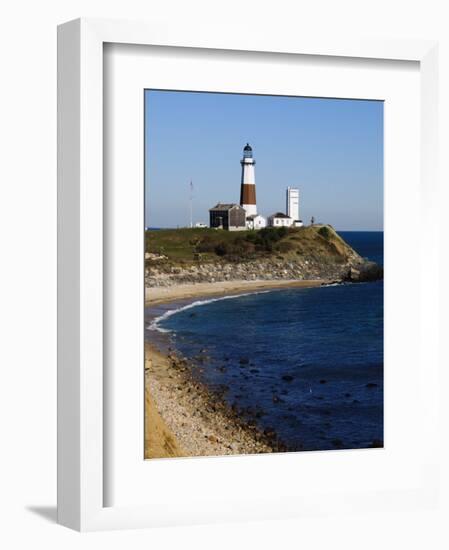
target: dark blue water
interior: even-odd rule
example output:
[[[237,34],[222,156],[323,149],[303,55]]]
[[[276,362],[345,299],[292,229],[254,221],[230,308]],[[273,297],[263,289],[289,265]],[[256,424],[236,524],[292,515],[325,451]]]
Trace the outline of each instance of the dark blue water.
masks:
[[[343,239],[363,257],[382,265],[384,259],[383,255],[384,253],[383,232],[345,232],[343,231],[339,233]]]
[[[160,327],[171,331],[176,348],[195,362],[194,375],[211,387],[224,390],[224,398],[247,418],[256,422],[259,427],[274,429],[283,443],[291,450],[317,450],[341,448],[363,448],[381,444],[383,440],[383,281],[371,283],[352,284],[306,289],[288,289],[211,302],[185,309],[161,321]],[[341,235],[363,256],[383,264],[383,233],[346,232]]]

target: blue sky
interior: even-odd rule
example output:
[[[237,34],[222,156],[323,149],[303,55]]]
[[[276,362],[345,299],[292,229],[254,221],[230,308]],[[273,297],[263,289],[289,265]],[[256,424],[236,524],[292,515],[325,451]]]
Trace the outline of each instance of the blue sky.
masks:
[[[338,230],[383,230],[383,103],[378,101],[328,99],[164,91],[149,91],[145,92],[146,171],[145,175],[146,197],[145,213],[147,227],[185,227],[189,222],[189,181],[193,180],[193,221],[208,223],[208,209],[218,202],[239,202],[242,150],[247,141],[251,144],[256,162],[256,187],[258,212],[267,216],[277,211],[285,211],[285,191],[287,186],[299,187],[300,193],[300,217],[307,224],[314,215],[316,222],[330,223]]]

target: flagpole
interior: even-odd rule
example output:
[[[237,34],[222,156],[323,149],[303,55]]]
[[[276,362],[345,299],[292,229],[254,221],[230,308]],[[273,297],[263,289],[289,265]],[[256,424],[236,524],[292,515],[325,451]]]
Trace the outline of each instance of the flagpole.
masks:
[[[189,199],[190,205],[190,228],[193,228],[193,210],[192,206],[193,194],[193,184],[191,179],[190,182],[190,201]]]

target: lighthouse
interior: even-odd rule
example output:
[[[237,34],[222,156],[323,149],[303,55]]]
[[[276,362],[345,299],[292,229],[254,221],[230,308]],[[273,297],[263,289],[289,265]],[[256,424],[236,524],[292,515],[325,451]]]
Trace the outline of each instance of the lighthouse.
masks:
[[[257,215],[255,182],[255,161],[253,157],[253,152],[251,146],[247,143],[243,150],[243,157],[241,161],[242,170],[241,183],[240,205],[246,210],[246,217]]]

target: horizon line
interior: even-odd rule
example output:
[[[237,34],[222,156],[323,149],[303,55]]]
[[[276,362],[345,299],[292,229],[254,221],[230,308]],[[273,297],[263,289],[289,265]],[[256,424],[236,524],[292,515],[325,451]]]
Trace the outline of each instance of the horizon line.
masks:
[[[215,229],[217,228],[205,227],[191,227],[187,225],[181,226],[145,226],[144,228],[145,230],[158,229]],[[384,232],[384,229],[338,229],[332,226],[335,231],[340,232]],[[317,223],[316,225],[332,225],[330,224],[324,224],[326,223],[321,224]],[[302,227],[308,227],[311,225],[305,225]]]

